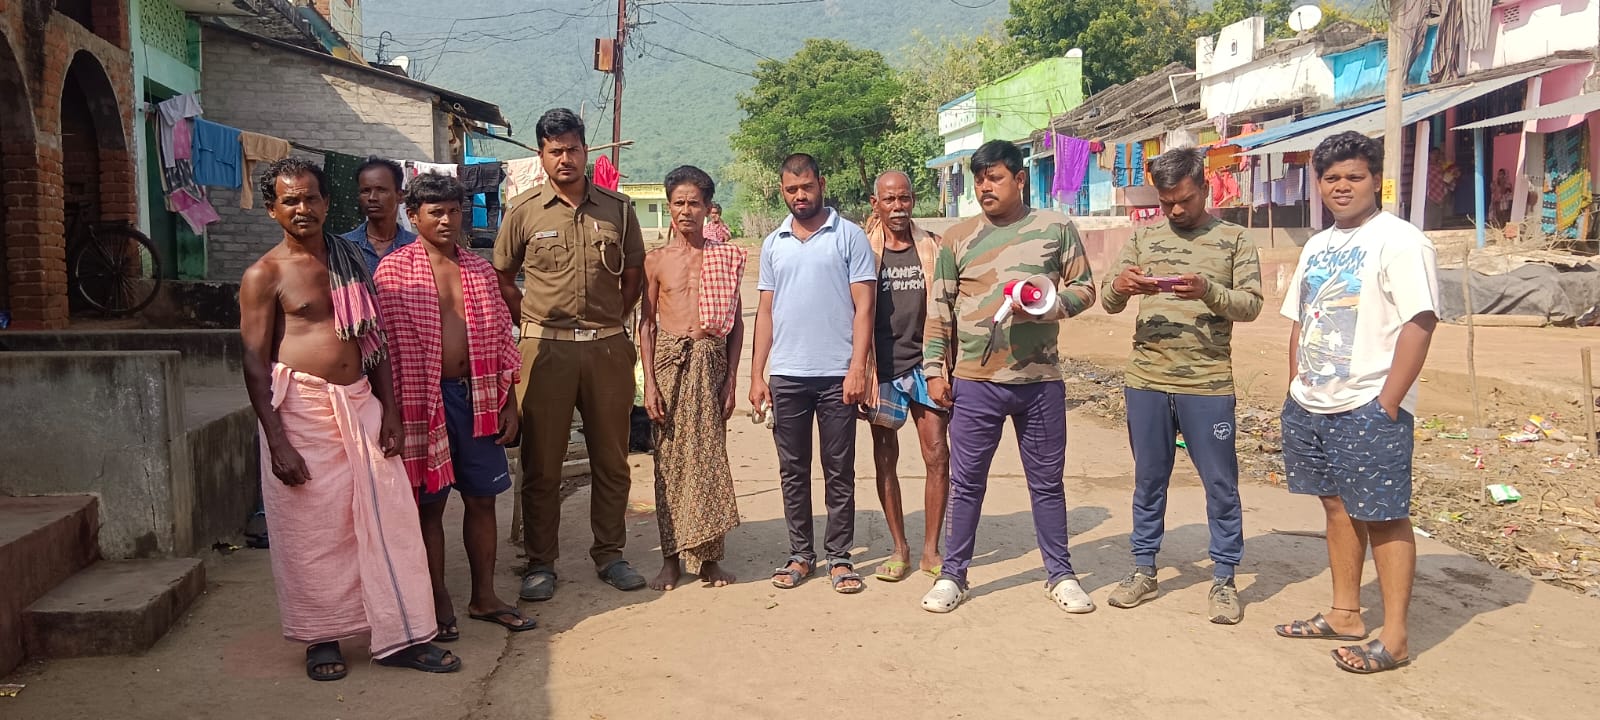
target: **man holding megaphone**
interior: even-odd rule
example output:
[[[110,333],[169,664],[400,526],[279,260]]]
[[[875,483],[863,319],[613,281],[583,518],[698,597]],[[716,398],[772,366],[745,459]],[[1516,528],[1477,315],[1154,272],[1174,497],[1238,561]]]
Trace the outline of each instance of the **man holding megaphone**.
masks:
[[[939,613],[952,612],[967,595],[967,576],[990,468],[1006,420],[1014,423],[1030,496],[1037,538],[1048,574],[1046,594],[1067,613],[1090,613],[1096,606],[1078,582],[1070,562],[1063,478],[1066,437],[1065,395],[1058,355],[1059,322],[1092,306],[1096,295],[1089,265],[1074,224],[1060,213],[1031,209],[1024,201],[1027,185],[1022,153],[1012,142],[992,141],[981,146],[969,161],[983,215],[959,222],[944,236],[935,268],[924,347],[924,367],[931,399],[951,410],[949,432],[951,480],[945,550],[940,576],[921,602],[924,609]]]

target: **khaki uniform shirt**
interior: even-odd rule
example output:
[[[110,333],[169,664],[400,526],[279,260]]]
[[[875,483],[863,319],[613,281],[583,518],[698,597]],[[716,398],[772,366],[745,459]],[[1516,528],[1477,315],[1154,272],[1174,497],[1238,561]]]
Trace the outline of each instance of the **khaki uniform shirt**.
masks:
[[[522,320],[550,328],[595,329],[622,327],[627,310],[621,289],[621,272],[644,266],[645,250],[639,223],[628,197],[590,183],[581,204],[574,208],[559,198],[552,184],[541,185],[511,199],[495,241],[492,264],[501,272],[523,271]]]

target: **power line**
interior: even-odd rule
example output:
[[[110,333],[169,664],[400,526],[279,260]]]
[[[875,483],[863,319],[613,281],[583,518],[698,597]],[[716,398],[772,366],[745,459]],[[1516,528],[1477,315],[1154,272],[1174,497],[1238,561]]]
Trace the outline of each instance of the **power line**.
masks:
[[[649,41],[640,41],[645,45],[665,51],[692,61],[731,73],[753,78],[757,77],[753,73],[719,64],[682,51]],[[657,59],[667,59],[652,55]]]
[[[733,2],[713,0],[657,0],[653,2],[641,2],[640,6],[663,5],[694,5],[741,8],[748,7],[762,7],[796,5],[828,3],[832,0],[767,0],[760,2]]]
[[[719,33],[709,32],[658,13],[654,13],[653,17],[675,24],[690,31],[723,43],[731,47],[745,52],[764,60],[774,59],[757,51],[735,43]],[[699,21],[683,10],[675,6],[669,6],[692,23]]]

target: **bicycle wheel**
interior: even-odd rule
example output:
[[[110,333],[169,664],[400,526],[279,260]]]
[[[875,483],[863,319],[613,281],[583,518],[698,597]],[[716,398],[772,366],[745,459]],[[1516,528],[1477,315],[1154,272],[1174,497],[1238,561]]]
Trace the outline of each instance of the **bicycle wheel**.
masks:
[[[154,300],[161,284],[160,259],[151,241],[133,227],[112,225],[92,227],[73,255],[70,267],[80,296],[95,309],[112,316],[128,315],[143,309]]]

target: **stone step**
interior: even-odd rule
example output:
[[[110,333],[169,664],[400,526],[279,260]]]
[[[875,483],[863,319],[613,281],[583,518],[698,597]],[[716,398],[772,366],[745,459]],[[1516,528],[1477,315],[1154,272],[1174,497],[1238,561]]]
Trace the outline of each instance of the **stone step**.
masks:
[[[0,497],[0,563],[4,579],[0,583],[0,676],[5,676],[25,658],[22,626],[23,613],[27,607],[73,574],[93,563],[98,554],[98,500],[85,494],[64,496]]]
[[[29,607],[22,618],[28,656],[63,658],[140,653],[148,649],[167,632],[205,588],[205,574],[202,562],[195,558],[101,561],[75,574]]]

